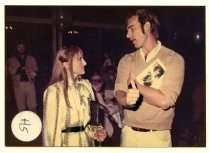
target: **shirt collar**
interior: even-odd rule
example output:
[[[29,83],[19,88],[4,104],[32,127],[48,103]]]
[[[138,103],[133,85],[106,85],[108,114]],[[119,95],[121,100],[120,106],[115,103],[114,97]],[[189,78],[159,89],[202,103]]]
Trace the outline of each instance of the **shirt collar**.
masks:
[[[143,58],[146,63],[150,61],[154,56],[156,56],[159,51],[161,47],[161,42],[159,41],[157,41],[157,45],[149,52],[147,56],[146,61],[145,60],[145,54],[142,48],[138,49],[140,50],[140,54],[142,58]]]

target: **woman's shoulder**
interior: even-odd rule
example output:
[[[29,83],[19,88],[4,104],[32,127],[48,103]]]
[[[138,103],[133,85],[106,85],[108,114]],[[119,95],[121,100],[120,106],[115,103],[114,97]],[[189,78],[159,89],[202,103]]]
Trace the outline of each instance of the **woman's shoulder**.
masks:
[[[63,84],[60,80],[59,82],[54,83],[50,85],[46,88],[45,92],[48,91],[48,92],[57,91],[55,90],[60,91],[62,88]]]
[[[83,85],[83,87],[86,87],[82,89],[85,89],[82,91],[84,91],[89,94],[91,94],[87,96],[91,96],[91,100],[95,100],[95,98],[91,84],[88,79],[81,79],[80,78],[79,83]]]
[[[80,79],[79,78],[78,83],[90,86],[91,85],[89,80],[87,79]]]

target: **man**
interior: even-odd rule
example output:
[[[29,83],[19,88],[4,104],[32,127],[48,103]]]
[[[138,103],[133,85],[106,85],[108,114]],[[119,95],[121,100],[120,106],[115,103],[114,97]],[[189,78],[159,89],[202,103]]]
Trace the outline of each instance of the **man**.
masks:
[[[180,94],[184,78],[184,60],[179,54],[172,50],[163,46],[159,40],[158,42],[158,34],[157,27],[159,24],[157,17],[146,10],[137,10],[136,13],[128,17],[127,24],[127,36],[137,49],[135,52],[125,55],[119,62],[114,92],[115,96],[120,104],[124,106],[124,121],[123,119],[124,126],[122,130],[121,141],[121,146],[128,147],[172,147],[170,131],[172,122],[174,115],[174,106],[178,96]],[[161,74],[157,77],[154,71],[155,67],[159,67],[162,69]],[[128,88],[130,83],[133,88]]]
[[[35,58],[31,56],[26,53],[26,47],[24,42],[22,41],[18,41],[15,47],[16,51],[16,55],[8,59],[8,69],[12,79],[13,86],[15,97],[17,107],[19,112],[21,111],[28,110],[35,112],[36,112],[37,103],[36,99],[36,95],[34,83],[38,70],[37,64]]]

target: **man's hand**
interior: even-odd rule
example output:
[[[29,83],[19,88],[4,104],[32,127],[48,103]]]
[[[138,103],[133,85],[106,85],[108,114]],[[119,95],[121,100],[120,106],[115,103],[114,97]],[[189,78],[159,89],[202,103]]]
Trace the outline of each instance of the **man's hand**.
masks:
[[[131,106],[136,104],[136,102],[138,99],[140,95],[139,90],[137,89],[129,89],[126,96],[126,104]]]
[[[136,103],[140,96],[140,94],[139,90],[136,86],[134,80],[130,80],[132,81],[130,82],[132,87],[132,89],[128,89],[128,92],[127,92],[120,90],[116,91],[115,96],[118,102],[122,104],[124,106],[130,108],[134,107]]]

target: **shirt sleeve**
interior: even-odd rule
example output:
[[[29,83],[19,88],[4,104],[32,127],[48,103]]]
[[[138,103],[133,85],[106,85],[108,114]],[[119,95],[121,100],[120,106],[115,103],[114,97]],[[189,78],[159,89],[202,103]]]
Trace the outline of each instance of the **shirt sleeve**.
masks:
[[[116,92],[116,91],[121,90],[127,92],[128,90],[128,85],[130,73],[130,67],[131,57],[130,57],[127,55],[125,55],[119,62],[117,70],[117,75],[115,83],[114,92],[114,96]]]
[[[53,86],[50,86],[45,90],[43,100],[44,98],[43,105],[43,134],[42,132],[43,138],[43,145],[46,146],[60,146],[61,144],[61,129],[59,128],[58,121],[59,102],[58,90]]]
[[[17,71],[20,66],[19,64],[17,65],[16,61],[15,63],[15,58],[12,58],[8,59],[8,70],[11,76],[12,75],[16,75],[17,73]]]
[[[30,58],[29,57],[30,61],[29,63],[28,61],[28,69],[29,69],[35,72],[38,72],[38,68],[36,60],[33,56],[29,56]]]
[[[184,79],[184,74],[185,68],[184,59],[178,53],[174,58],[170,58],[169,62],[168,60],[168,65],[164,76],[162,85],[160,86],[160,90],[163,92],[166,97],[166,99],[171,106],[173,106],[175,103],[181,91]]]
[[[38,72],[38,68],[37,63],[35,58],[33,56],[33,70],[37,72]]]

